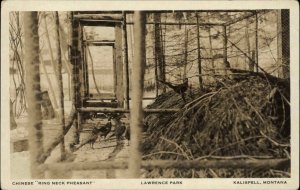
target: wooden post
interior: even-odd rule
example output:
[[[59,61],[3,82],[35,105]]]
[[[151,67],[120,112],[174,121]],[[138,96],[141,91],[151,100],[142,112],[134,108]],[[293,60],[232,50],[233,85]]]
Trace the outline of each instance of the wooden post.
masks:
[[[64,97],[63,88],[62,69],[62,60],[60,44],[60,40],[59,23],[59,17],[58,12],[55,12],[55,16],[56,36],[56,46],[57,56],[56,72],[58,75],[58,90],[59,108],[59,114],[58,114],[61,127],[61,134],[63,134],[65,130],[65,125],[64,106]],[[65,158],[65,143],[63,138],[60,144],[61,158],[61,160],[62,162]]]
[[[123,67],[122,48],[122,29],[121,24],[116,24],[115,29],[115,57],[116,63],[115,61],[116,75],[116,97],[119,103],[119,107],[123,107],[124,100],[123,83]]]
[[[124,71],[123,75],[124,79],[123,78],[124,84],[124,107],[125,109],[129,109],[129,75],[128,58],[128,48],[127,37],[127,33],[126,14],[127,13],[123,12],[123,23],[122,27],[123,31],[123,41],[122,39],[123,45],[123,71]]]
[[[183,75],[183,79],[187,77],[187,72],[188,56],[188,32],[186,24],[185,27],[185,37],[184,41],[185,39],[184,44],[184,68]],[[184,21],[187,22],[187,20]]]
[[[162,52],[160,27],[161,18],[160,13],[155,13],[154,16],[154,22],[156,23],[154,26],[154,32],[155,50],[155,59],[157,63],[157,77],[158,79],[163,81],[164,80],[163,73],[163,52]],[[158,85],[158,94],[161,94],[164,90],[165,86],[159,83],[157,83]]]
[[[25,49],[24,59],[25,63],[26,79],[26,91],[28,119],[29,139],[30,165],[31,177],[36,179],[37,178],[44,178],[44,172],[38,169],[38,168],[41,163],[39,159],[43,152],[43,137],[42,126],[41,103],[41,99],[40,92],[41,94],[40,84],[39,61],[39,46],[38,23],[38,12],[24,12],[23,19],[24,17],[24,37],[25,41],[24,45]]]
[[[290,49],[289,24],[289,10],[285,9],[281,9],[283,10],[278,10],[277,29],[278,36],[277,39],[277,44],[278,60],[278,64],[280,69],[279,72],[279,77],[284,78],[288,78],[290,77],[290,73],[289,69],[290,65]]]
[[[199,18],[198,13],[196,13],[197,23],[197,46],[198,62],[198,66],[199,82],[199,87],[201,91],[203,87],[203,86],[202,73],[202,64],[201,55],[200,38],[199,23]]]
[[[213,47],[212,42],[211,29],[209,25],[208,29],[209,45],[209,52],[211,64],[211,69],[212,67],[213,74],[215,74],[215,68],[213,54],[212,45]],[[209,20],[210,16],[208,12],[207,13],[207,17],[209,23]]]
[[[259,65],[258,54],[258,15],[256,12],[255,17],[255,52],[256,60],[255,58],[256,64],[255,63],[256,68],[256,72],[258,72]]]
[[[251,52],[250,42],[249,29],[249,22],[248,18],[246,19],[245,20],[245,40],[247,47],[247,52],[249,57],[252,57]],[[250,71],[254,71],[254,69],[253,60],[248,58],[247,61],[248,63],[248,67]]]
[[[144,71],[146,63],[145,38],[145,13],[139,11],[135,11],[134,16],[134,39],[135,43],[134,54],[135,55],[133,64],[132,77],[133,78],[132,83],[132,102],[130,126],[131,141],[130,152],[129,169],[131,178],[140,178],[141,158],[140,148],[141,140],[141,129],[143,117],[143,111],[142,104],[144,81]]]
[[[230,66],[227,59],[227,41],[228,43],[227,36],[227,32],[225,24],[223,27],[223,60],[224,68],[226,69],[230,68]],[[227,73],[227,70],[224,72]]]
[[[73,13],[70,12],[69,15],[71,32],[70,33],[71,50],[70,54],[71,56],[70,58],[72,66],[72,76],[71,80],[72,86],[72,101],[74,109],[77,110],[78,107],[79,109],[79,69],[80,57],[80,53],[78,50],[79,30],[78,32],[79,27],[79,23],[78,20],[73,19]],[[73,136],[73,142],[78,145],[80,136],[79,129],[79,125],[77,121],[77,117],[75,117],[74,122],[74,126],[75,128]]]

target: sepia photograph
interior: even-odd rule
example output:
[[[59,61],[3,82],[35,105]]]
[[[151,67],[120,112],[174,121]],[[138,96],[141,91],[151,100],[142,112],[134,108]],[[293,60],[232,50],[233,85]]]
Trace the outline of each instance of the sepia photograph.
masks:
[[[1,27],[1,37],[6,43],[1,43],[1,55],[6,57],[5,63],[1,57],[1,90],[1,114],[1,189],[74,189],[158,189],[187,189],[270,188],[275,189],[287,187],[291,189],[299,187],[299,151],[299,118],[299,91],[299,24],[292,21],[295,11],[299,22],[299,4],[293,2],[296,11],[285,3],[279,8],[275,6],[251,8],[232,6],[208,7],[192,6],[172,8],[167,6],[151,8],[144,5],[139,9],[131,2],[130,6],[118,6],[110,2],[108,7],[91,2],[87,9],[83,3],[69,7],[62,9],[57,3],[47,10],[40,4],[35,8],[13,8],[14,2],[0,8],[5,10],[5,27]],[[212,179],[228,180],[228,186],[220,184],[203,186],[193,185],[186,181],[214,183]],[[127,179],[132,181],[124,187]]]

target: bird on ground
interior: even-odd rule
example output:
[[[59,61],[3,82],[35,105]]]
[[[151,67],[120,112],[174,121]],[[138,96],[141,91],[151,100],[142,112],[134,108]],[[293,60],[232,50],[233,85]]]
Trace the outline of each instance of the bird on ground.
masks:
[[[77,150],[86,144],[90,143],[88,144],[90,144],[90,148],[94,149],[94,144],[98,138],[99,130],[97,127],[93,127],[92,131],[91,132],[87,138],[83,140],[83,142],[79,144],[78,148],[77,146],[76,148],[75,143],[71,143],[70,145],[70,149],[72,152]]]
[[[181,95],[183,100],[184,100],[185,103],[185,96],[184,94],[187,90],[189,86],[188,85],[188,80],[186,77],[183,82],[183,83],[176,85],[174,85],[168,82],[159,80],[158,81],[168,86],[169,88],[173,89],[173,91]]]
[[[117,141],[121,140],[125,137],[122,137],[122,136],[124,133],[126,129],[125,123],[121,122],[123,123],[118,123],[115,128],[115,131],[114,132],[109,138],[113,136],[114,134],[116,137]]]
[[[111,118],[110,116],[108,119],[108,123],[107,123],[103,126],[98,129],[99,131],[99,133],[100,137],[104,137],[105,140],[106,138],[106,137],[110,132],[112,127]]]

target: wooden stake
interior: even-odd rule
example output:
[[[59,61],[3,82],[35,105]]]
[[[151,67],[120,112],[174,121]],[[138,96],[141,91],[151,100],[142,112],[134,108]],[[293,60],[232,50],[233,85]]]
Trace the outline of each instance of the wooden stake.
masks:
[[[31,178],[44,178],[44,172],[38,169],[38,168],[41,163],[39,157],[43,152],[43,137],[42,126],[41,103],[41,99],[40,92],[41,94],[40,84],[39,61],[39,46],[38,23],[38,12],[24,12],[23,19],[24,17],[24,37],[25,41],[24,45],[25,49],[24,59],[25,63],[26,79],[26,95],[28,107],[27,106],[28,117],[29,141],[30,163]]]
[[[141,159],[140,146],[141,142],[141,129],[143,117],[142,99],[143,95],[144,79],[144,69],[146,64],[145,35],[145,22],[146,18],[144,13],[140,11],[136,11],[134,14],[134,40],[135,44],[134,53],[135,57],[134,58],[132,76],[133,80],[132,81],[132,102],[130,126],[131,139],[130,156],[129,164],[130,178],[140,178]]]

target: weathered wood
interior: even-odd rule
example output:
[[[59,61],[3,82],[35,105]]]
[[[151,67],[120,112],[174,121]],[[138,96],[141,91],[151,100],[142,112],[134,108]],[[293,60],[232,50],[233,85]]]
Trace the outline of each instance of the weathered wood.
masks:
[[[44,91],[42,92],[41,93],[41,97],[42,101],[41,104],[43,109],[42,114],[42,118],[46,120],[51,119],[53,119],[55,117],[55,113],[49,96],[48,91]]]
[[[122,39],[123,45],[122,43],[123,49],[123,73],[124,91],[124,107],[125,109],[129,109],[129,73],[128,56],[128,51],[127,34],[127,30],[126,17],[126,13],[123,13],[123,22],[122,29],[123,41]]]
[[[61,126],[60,133],[63,134],[65,129],[65,125],[64,106],[64,95],[63,88],[62,69],[62,61],[60,40],[59,21],[59,16],[57,10],[55,13],[55,23],[56,43],[56,51],[57,57],[56,55],[57,61],[56,68],[56,72],[58,75],[58,91],[59,107],[59,111],[58,109],[59,115],[58,113],[59,121]],[[65,158],[65,146],[64,137],[61,141],[60,146],[60,150],[61,156],[60,158],[62,162]]]
[[[78,108],[78,111],[81,112],[93,112],[110,113],[130,113],[130,110],[122,108],[101,108],[93,107],[89,107],[87,108]],[[160,114],[169,113],[175,113],[181,110],[179,109],[144,109],[144,112],[147,113],[162,113]]]
[[[212,39],[211,32],[211,28],[208,28],[209,45],[209,55],[211,59],[210,60],[212,71],[214,74],[215,72],[215,67],[214,63],[213,50]],[[209,23],[210,18],[209,20],[210,17],[208,13],[207,12],[207,18]]]
[[[247,48],[247,54],[253,59],[247,59],[248,65],[248,69],[251,71],[253,71],[254,67],[253,60],[254,60],[251,53],[250,41],[249,30],[249,19],[245,19],[245,41]]]
[[[255,17],[255,61],[256,65],[255,63],[256,72],[258,72],[259,65],[258,52],[258,15],[256,12]]]
[[[31,177],[35,179],[44,177],[44,173],[37,168],[41,163],[38,158],[43,152],[43,135],[42,126],[41,103],[41,97],[40,95],[41,91],[40,84],[39,61],[39,55],[40,51],[39,46],[38,23],[38,12],[24,12],[23,16],[24,20],[24,45],[25,51],[24,56],[25,69],[26,73],[31,73],[26,75],[26,94],[27,102],[28,124],[29,139],[30,167]]]
[[[123,107],[124,101],[124,94],[123,89],[124,91],[123,84],[123,65],[122,41],[122,28],[120,24],[117,24],[115,28],[115,54],[116,74],[115,72],[116,78],[116,92],[115,90],[117,100],[118,100],[120,108],[121,107]]]
[[[289,25],[289,10],[285,9],[281,9],[283,10],[278,10],[277,17],[277,35],[278,33],[277,40],[277,45],[278,63],[277,63],[280,69],[279,72],[279,77],[284,78],[289,78],[290,76],[290,43],[289,30],[290,32]]]
[[[73,14],[74,13],[70,12],[68,13],[69,19],[70,34],[69,39],[71,43],[71,49],[70,56],[71,54],[70,60],[73,67],[72,68],[72,76],[71,80],[72,88],[72,109],[71,113],[75,114],[73,115],[75,116],[70,115],[74,118],[71,119],[74,120],[74,127],[75,129],[73,135],[73,141],[76,145],[77,144],[79,143],[80,133],[78,129],[78,125],[77,118],[75,118],[76,112],[76,110],[79,106],[79,100],[78,102],[79,96],[79,85],[78,80],[79,82],[79,61],[80,55],[78,49],[78,27],[79,23],[77,20],[73,19]],[[66,124],[66,128],[67,130],[67,126]],[[55,143],[52,145],[55,145],[56,141]]]
[[[228,42],[227,38],[228,40],[227,35],[227,30],[226,26],[223,26],[223,68],[228,69],[230,68],[230,66],[227,59],[227,43]],[[228,73],[226,69],[225,71],[226,75]]]
[[[197,26],[197,21],[196,23],[194,22],[185,22],[181,23],[177,22],[147,22],[146,25],[153,25],[158,24],[168,26],[175,26],[179,25],[188,26]],[[199,23],[199,26],[222,26],[225,24],[221,23]],[[129,25],[133,25],[135,23],[131,22],[126,23]],[[160,13],[156,13],[154,14],[158,14]]]
[[[118,102],[103,102],[102,100],[100,101],[84,101],[84,102],[83,106],[86,107],[108,107],[117,108],[118,106]]]
[[[121,24],[121,21],[104,20],[90,20],[84,19],[86,20],[81,20],[79,21],[82,26],[100,26],[111,27],[115,27],[117,23],[118,24]]]
[[[85,40],[83,41],[85,45],[94,46],[113,46],[115,45],[115,41],[113,40]]]
[[[122,21],[123,17],[120,13],[120,15],[114,14],[78,14],[73,16],[75,17],[73,18],[78,19],[87,19],[104,20],[113,20]]]
[[[145,13],[137,10],[134,14],[134,39],[135,43],[134,54],[135,55],[133,63],[132,72],[132,103],[131,114],[135,117],[130,117],[130,128],[131,140],[129,166],[129,177],[134,178],[140,178],[141,156],[140,150],[141,145],[140,140],[141,142],[141,129],[143,117],[142,99],[143,95],[144,83],[144,75],[146,63],[146,45],[145,47],[146,26],[145,25],[146,17]]]
[[[219,169],[223,168],[240,169],[256,169],[260,168],[267,169],[285,169],[290,167],[290,159],[236,159],[232,160],[224,159],[217,159],[213,160],[160,160],[141,161],[141,167],[147,169],[160,168],[164,169],[168,168],[187,169]],[[128,162],[124,161],[99,161],[97,162],[84,162],[79,164],[75,162],[69,163],[61,163],[45,164],[41,165],[40,170],[61,170],[65,171],[72,170],[88,170],[111,169],[128,169]]]
[[[199,26],[200,26],[198,13],[196,13],[197,25],[197,32],[196,30],[197,36],[197,50],[198,62],[198,66],[199,82],[199,87],[201,91],[203,88],[203,82],[201,74],[202,74],[202,64],[201,55],[200,36],[200,31]]]
[[[155,60],[157,65],[156,70],[157,68],[156,74],[157,72],[157,76],[156,80],[159,80],[164,81],[164,77],[163,66],[164,68],[163,61],[163,52],[161,42],[161,36],[160,31],[161,31],[160,27],[161,17],[159,13],[155,14],[154,15],[154,22],[156,23],[154,26],[154,36],[155,50],[154,54],[155,56]],[[159,94],[163,93],[165,86],[162,84],[161,83],[157,83],[158,93]]]

